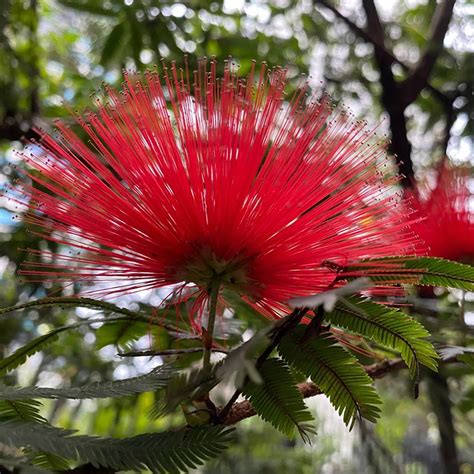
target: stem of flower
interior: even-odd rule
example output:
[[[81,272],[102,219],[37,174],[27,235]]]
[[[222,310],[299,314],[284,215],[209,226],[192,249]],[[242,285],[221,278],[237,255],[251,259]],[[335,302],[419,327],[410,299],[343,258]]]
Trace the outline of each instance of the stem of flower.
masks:
[[[220,284],[217,280],[211,284],[208,317],[207,329],[203,330],[203,334],[202,336],[204,352],[203,353],[203,367],[205,368],[209,366],[210,364],[211,351],[213,342],[213,335],[217,310],[218,295],[220,288]]]

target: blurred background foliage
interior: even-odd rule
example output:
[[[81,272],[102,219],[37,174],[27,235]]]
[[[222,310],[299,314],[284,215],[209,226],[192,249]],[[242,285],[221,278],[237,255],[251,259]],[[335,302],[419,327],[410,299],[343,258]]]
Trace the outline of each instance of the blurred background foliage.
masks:
[[[171,1],[137,0],[0,0],[0,189],[12,184],[19,159],[12,150],[22,148],[22,137],[35,138],[34,126],[51,131],[55,117],[70,121],[67,107],[80,110],[90,105],[90,94],[99,89],[104,81],[118,86],[122,69],[143,70],[165,60],[181,64],[186,53],[191,68],[199,56],[231,57],[245,74],[253,60],[271,65],[287,65],[295,82],[305,73],[312,87],[328,89],[336,103],[340,102],[393,139],[392,151],[397,153],[407,179],[432,179],[439,162],[444,159],[472,168],[474,127],[474,2],[470,0],[447,1],[423,0],[345,0],[341,1],[279,0]],[[239,443],[202,471],[212,473],[282,472],[361,473],[474,473],[474,375],[448,366],[437,380],[429,376],[422,384],[420,399],[413,401],[405,373],[392,374],[378,383],[383,393],[384,415],[376,427],[359,427],[350,435],[321,396],[310,403],[319,421],[319,432],[310,447],[284,439],[255,418],[239,426]],[[22,369],[9,375],[11,383],[51,385],[78,385],[100,379],[122,378],[141,373],[159,363],[155,358],[121,358],[116,355],[122,349],[170,348],[166,332],[151,333],[146,325],[132,328],[110,325],[106,329],[86,326],[62,334],[48,349],[32,357]],[[150,393],[123,399],[75,402],[53,401],[46,406],[48,418],[59,426],[80,428],[80,432],[123,436],[166,427],[146,417],[154,402]],[[45,249],[52,245],[27,232],[13,204],[0,197],[0,308],[51,294],[72,294],[76,289],[22,282],[15,274],[28,248]],[[439,343],[461,344],[472,339],[474,323],[474,295],[446,292],[421,299],[414,294],[412,312],[423,320]],[[90,314],[92,310],[45,307],[1,317],[0,354],[5,357],[22,344],[61,325],[73,323]],[[120,305],[150,312],[160,296],[147,292],[119,300]],[[430,55],[435,57],[426,72],[417,68]],[[241,334],[249,327],[245,314],[236,334]],[[449,28],[437,29],[444,17],[448,15]],[[405,142],[409,148],[395,149]],[[167,419],[172,426],[177,420]]]

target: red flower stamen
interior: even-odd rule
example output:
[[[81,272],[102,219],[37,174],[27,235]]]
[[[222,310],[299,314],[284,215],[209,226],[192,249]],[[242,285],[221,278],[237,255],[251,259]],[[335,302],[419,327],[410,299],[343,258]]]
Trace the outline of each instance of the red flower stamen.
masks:
[[[474,181],[467,169],[460,168],[456,169],[443,165],[440,169],[435,186],[431,189],[425,184],[420,184],[413,192],[409,193],[410,204],[419,219],[412,224],[412,228],[428,246],[428,254],[434,257],[439,257],[457,261],[465,261],[470,262],[474,261],[474,196],[473,189]]]
[[[67,126],[58,121],[59,136],[55,139],[43,133],[41,143],[33,143],[27,155],[31,184],[24,183],[25,200],[31,204],[25,221],[46,230],[38,232],[45,238],[75,249],[74,253],[42,254],[42,261],[27,263],[23,273],[65,280],[111,280],[117,284],[107,292],[113,294],[190,282],[206,293],[214,282],[238,291],[267,313],[282,307],[289,298],[322,292],[334,281],[338,268],[363,258],[413,254],[418,242],[407,225],[407,220],[393,189],[393,178],[387,178],[388,161],[385,144],[377,141],[362,121],[353,121],[347,113],[334,111],[326,96],[319,100],[307,97],[307,85],[302,87],[285,103],[286,69],[262,67],[258,74],[253,67],[248,77],[241,79],[229,63],[225,64],[223,79],[217,79],[216,63],[201,61],[191,87],[189,78],[173,65],[161,79],[157,72],[147,72],[143,77],[126,75],[121,92],[106,87],[106,103],[99,103],[97,112],[76,119],[90,141],[89,145]]]

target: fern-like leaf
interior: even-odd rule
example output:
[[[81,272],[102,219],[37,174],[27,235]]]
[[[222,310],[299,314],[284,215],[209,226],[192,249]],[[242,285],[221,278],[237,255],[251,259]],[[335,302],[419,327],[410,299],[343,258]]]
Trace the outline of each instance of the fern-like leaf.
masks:
[[[186,401],[191,401],[197,399],[206,394],[215,386],[220,382],[216,375],[216,366],[203,368],[195,368],[189,371],[183,372],[173,376],[167,381],[165,396],[163,400],[158,399],[150,413],[151,418],[157,418],[165,414],[170,413],[176,409],[180,404]]]
[[[69,470],[70,468],[69,462],[65,459],[59,456],[49,453],[42,451],[36,451],[29,448],[24,448],[23,452],[27,457],[28,463],[41,469],[50,472],[62,471]]]
[[[194,368],[171,377],[166,387],[166,392],[164,400],[158,399],[150,413],[151,418],[156,418],[164,414],[172,412],[183,402],[195,400],[206,394],[221,381],[235,374],[237,375],[236,379],[238,383],[244,379],[247,374],[253,380],[259,380],[259,374],[256,369],[253,360],[257,358],[257,354],[266,342],[267,338],[268,330],[261,330],[249,340],[229,353],[225,359],[210,367],[202,368]]]
[[[0,361],[0,374],[13,370],[22,364],[31,356],[47,347],[57,340],[60,333],[70,328],[65,326],[56,329],[38,337],[30,341],[18,349],[9,356],[1,360]]]
[[[59,334],[66,331],[73,330],[83,325],[89,325],[99,323],[106,325],[124,322],[133,322],[137,321],[128,317],[117,317],[115,318],[106,318],[85,320],[69,325],[56,328],[46,334],[40,336],[30,341],[10,355],[0,361],[0,374],[6,372],[13,370],[26,361],[31,356],[52,344],[58,339]]]
[[[174,371],[169,366],[156,368],[148,374],[123,380],[99,382],[80,387],[64,388],[45,388],[33,386],[31,387],[15,387],[0,385],[0,400],[21,400],[38,398],[53,399],[81,399],[104,398],[116,398],[144,392],[155,391],[165,387]]]
[[[365,298],[353,296],[340,299],[333,310],[325,314],[325,319],[335,325],[372,340],[384,346],[398,351],[409,368],[412,377],[417,380],[419,372],[420,363],[433,370],[437,371],[437,362],[438,356],[431,343],[426,339],[430,334],[421,324],[398,309],[388,307],[384,305],[375,303]]]
[[[8,307],[0,308],[0,315],[6,314],[14,311],[18,311],[26,309],[41,307],[51,307],[55,306],[62,307],[85,307],[93,309],[102,310],[135,318],[140,317],[140,314],[127,309],[119,307],[111,303],[90,298],[76,297],[47,297]]]
[[[233,430],[222,426],[209,426],[183,429],[176,431],[143,434],[131,438],[119,439],[97,437],[82,435],[73,437],[74,431],[60,429],[46,424],[26,422],[0,422],[0,442],[15,447],[28,446],[32,449],[45,452],[68,459],[80,460],[91,463],[95,466],[103,466],[118,470],[140,470],[148,468],[153,472],[166,473],[175,473],[186,472],[217,456],[227,447]]]
[[[120,320],[109,324],[105,324],[98,329],[96,333],[96,344],[99,349],[110,344],[116,346],[122,351],[130,350],[132,343],[148,333],[150,329],[149,323],[132,319]]]
[[[142,321],[149,324],[155,324],[168,330],[181,337],[189,337],[190,334],[165,321],[156,314],[152,317],[148,315],[117,306],[111,303],[90,298],[76,297],[47,297],[4,308],[0,308],[0,316],[16,311],[39,307],[84,307],[121,315],[127,318],[115,318],[116,321],[121,320],[128,320],[132,319],[136,321]],[[166,310],[161,310],[162,314],[166,313]]]
[[[271,423],[274,427],[289,437],[293,435],[296,428],[305,441],[309,441],[308,433],[315,431],[305,423],[313,421],[313,417],[306,406],[300,393],[296,387],[296,383],[289,369],[281,359],[272,358],[265,361],[259,369],[262,380],[261,384],[250,381],[244,385],[242,391],[245,397],[249,400],[259,416],[266,421]]]
[[[306,340],[303,336],[306,328],[302,324],[282,339],[278,347],[278,351],[285,361],[311,379],[328,398],[332,404],[343,418],[345,424],[352,428],[357,417],[363,417],[371,421],[376,421],[380,414],[379,406],[381,401],[373,386],[373,382],[358,362],[350,353],[337,343],[336,339],[329,333],[324,333]]]
[[[42,406],[40,402],[33,400],[0,400],[0,422],[11,421],[28,421],[40,423],[46,423],[46,419],[40,415],[40,410]]]
[[[465,352],[465,353],[458,356],[457,359],[462,362],[469,366],[471,370],[474,370],[474,353],[470,352]]]
[[[425,257],[387,257],[383,258],[366,260],[357,263],[346,268],[344,272],[344,277],[368,277],[376,284],[399,283],[404,283],[455,288],[467,291],[474,291],[474,267],[472,266],[439,258]]]
[[[25,362],[28,358],[54,343],[58,338],[61,333],[69,330],[73,330],[82,325],[95,323],[98,322],[103,322],[107,323],[113,321],[103,320],[91,320],[89,321],[84,321],[56,328],[49,332],[33,339],[18,349],[9,356],[1,360],[0,361],[0,374],[13,370]]]

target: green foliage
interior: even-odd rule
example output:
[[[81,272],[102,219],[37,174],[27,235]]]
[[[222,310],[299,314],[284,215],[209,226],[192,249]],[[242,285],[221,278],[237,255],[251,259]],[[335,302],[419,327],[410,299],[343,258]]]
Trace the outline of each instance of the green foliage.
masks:
[[[56,399],[81,399],[104,398],[117,398],[139,393],[158,390],[166,386],[173,371],[169,366],[155,368],[148,374],[123,380],[119,380],[103,382],[98,382],[81,387],[63,388],[43,388],[34,386],[30,387],[13,387],[0,385],[0,400],[24,400],[37,398]]]
[[[331,323],[344,329],[363,336],[384,346],[398,351],[409,368],[413,378],[418,379],[419,365],[423,364],[433,370],[437,370],[437,355],[431,343],[425,339],[430,334],[421,324],[398,309],[375,303],[366,298],[353,296],[340,299],[336,304],[334,310],[325,314],[325,319]]]
[[[164,400],[158,402],[152,410],[150,414],[154,418],[173,411],[183,402],[195,400],[208,393],[212,388],[216,386],[219,381],[215,374],[216,366],[209,366],[204,368],[198,367],[185,372],[180,373],[170,378],[166,386],[166,390]]]
[[[0,315],[2,315],[16,311],[27,309],[43,307],[59,307],[63,308],[68,307],[81,307],[101,310],[134,318],[143,318],[143,315],[124,308],[122,308],[109,302],[83,297],[47,297],[4,308],[0,308]]]
[[[474,267],[472,266],[439,258],[423,257],[387,257],[384,258],[365,260],[350,266],[345,269],[345,274],[351,277],[359,277],[364,276],[369,277],[375,284],[402,283],[446,287],[454,288],[467,291],[474,291]]]
[[[47,347],[56,341],[60,333],[76,329],[83,325],[89,325],[95,323],[113,324],[119,321],[129,321],[129,318],[118,317],[120,318],[108,319],[98,319],[81,321],[77,323],[59,327],[45,334],[35,338],[16,350],[14,353],[0,361],[0,373],[10,371],[22,364],[31,356]]]
[[[184,50],[199,56],[215,54],[224,59],[231,53],[245,75],[252,58],[267,60],[270,65],[291,63],[289,76],[307,71],[312,48],[322,46],[325,52],[324,79],[336,102],[355,99],[361,108],[360,115],[378,113],[380,88],[374,68],[373,54],[337,19],[332,21],[322,3],[301,9],[300,2],[262,2],[257,19],[246,7],[235,11],[231,1],[224,11],[222,2],[184,3],[185,14],[175,14],[173,3],[84,0],[35,1],[7,0],[0,17],[0,91],[0,139],[18,140],[33,121],[50,128],[50,118],[67,115],[61,101],[62,97],[79,109],[90,102],[88,94],[103,81],[116,82],[120,68],[143,69],[142,57],[149,57],[151,66],[162,56],[181,62]],[[66,342],[49,347],[74,316],[73,308],[79,305],[130,318],[108,322],[96,331],[96,348],[111,344],[125,349],[155,324],[147,314],[149,307],[143,306],[140,314],[102,302],[85,298],[47,298],[17,306],[32,318],[3,318],[0,345],[2,356],[22,344],[35,321],[41,321],[57,329],[30,342],[0,363],[6,371],[16,367],[32,354],[46,348],[50,349],[41,360],[41,372],[52,371],[79,387],[64,389],[0,387],[6,400],[0,402],[0,412],[9,419],[43,421],[39,414],[39,403],[27,400],[30,396],[50,398],[120,397],[134,393],[162,388],[168,379],[154,380],[151,374],[126,380],[82,386],[92,373],[109,381],[116,362],[92,349],[87,339],[68,331],[60,337]],[[403,313],[354,297],[341,300],[325,318],[333,324],[400,352],[415,377],[419,363],[434,369],[436,357],[420,326]],[[455,120],[473,111],[472,81],[474,63],[471,53],[463,51],[465,41],[458,37],[473,21],[465,12],[468,2],[458,2],[453,23],[453,48],[441,55],[430,78],[431,84],[450,97],[457,96],[452,118],[461,128],[460,135],[473,136],[474,120]],[[433,259],[403,259],[400,269],[389,268],[395,259],[389,259],[386,271],[374,274],[370,265],[359,264],[354,273],[368,275],[378,284],[394,282],[447,286],[472,291],[474,283],[470,267]],[[399,1],[396,21],[386,21],[385,47],[421,53],[430,31],[430,19],[437,2],[430,1],[410,7]],[[426,90],[413,105],[415,114],[422,114],[427,120],[411,120],[408,124],[414,136],[425,136],[423,148],[413,141],[413,155],[419,170],[445,152],[433,131],[446,126],[446,103],[436,101],[436,95]],[[255,369],[253,363],[260,347],[254,353],[245,345],[232,352],[209,381],[200,371],[173,379],[178,400],[191,399],[228,374],[252,376]],[[56,245],[26,232],[21,222],[11,226],[3,220],[0,224],[1,257],[9,258],[12,269],[24,258],[21,249],[30,248],[54,252]],[[137,424],[132,424],[131,431],[145,429],[143,409],[130,399],[102,400],[97,413],[89,413],[79,421],[87,425],[91,416],[105,418],[113,430],[120,421],[136,414]],[[62,291],[60,283],[50,288],[38,283],[25,283],[7,277],[8,268],[0,286],[0,299],[5,306],[25,295],[35,296]],[[254,332],[269,324],[250,305],[223,296],[235,312],[233,321],[241,320]],[[64,460],[44,451],[32,451],[30,459],[45,469],[62,469]],[[16,177],[16,172],[10,169],[9,146],[0,149],[0,173],[7,187]],[[449,332],[449,344],[468,345],[466,325]],[[76,422],[70,404],[58,404],[59,418]],[[431,317],[426,322],[440,324],[433,333],[441,341],[447,328],[440,319]],[[456,358],[469,364],[474,357],[469,351],[460,351]],[[186,336],[185,332],[163,322],[158,323],[170,333]],[[237,466],[244,472],[260,472],[259,468],[245,470],[245,463],[235,459],[230,470]],[[241,343],[241,330],[227,346],[231,348]],[[276,26],[287,21],[288,40],[281,37],[282,28]],[[261,435],[249,448],[251,455],[262,442]],[[355,19],[358,13],[349,5],[344,13]],[[293,472],[301,468],[297,463],[283,472]],[[394,69],[396,80],[408,74]],[[472,409],[474,397],[471,392],[467,408]],[[462,28],[456,27],[456,16],[462,19]],[[15,374],[8,374],[8,383],[14,383]],[[123,365],[133,363],[129,359],[119,361]],[[174,399],[172,383],[168,394]],[[196,67],[190,57],[190,70]],[[3,315],[13,309],[0,310]],[[431,140],[434,146],[425,146]]]
[[[221,426],[213,426],[190,428],[160,433],[150,433],[122,439],[95,437],[85,435],[73,436],[73,431],[56,428],[44,423],[12,421],[0,423],[0,442],[15,447],[26,446],[64,458],[89,462],[96,466],[103,466],[119,470],[138,470],[148,468],[154,472],[167,473],[186,472],[217,456],[225,449],[231,438],[232,429]]]
[[[474,410],[474,387],[471,387],[464,395],[462,399],[460,401],[458,407],[461,412],[461,413],[466,414]]]
[[[47,422],[41,415],[40,410],[42,406],[40,402],[33,400],[0,400],[0,422],[13,421],[28,421],[40,423]]]
[[[103,47],[100,62],[103,65],[107,65],[115,59],[124,43],[124,37],[126,33],[126,22],[118,22],[112,29],[107,37]]]
[[[117,347],[122,351],[130,350],[131,344],[150,331],[150,325],[143,321],[139,321],[135,319],[129,319],[127,320],[119,320],[102,326],[96,331],[97,347],[101,348],[107,345],[112,344]]]
[[[175,376],[170,379],[166,388],[165,411],[168,412],[172,411],[181,403],[186,400],[192,400],[197,399],[204,395],[217,385],[219,381],[216,377],[215,372],[215,366],[203,368],[199,367]]]
[[[380,412],[379,406],[381,401],[374,388],[372,380],[352,355],[337,343],[336,339],[329,333],[322,333],[317,337],[313,337],[306,340],[304,336],[306,327],[300,325],[292,333],[285,336],[278,346],[278,351],[285,361],[311,379],[327,397],[342,417],[345,423],[352,428],[358,415],[374,422],[378,417]]]
[[[18,349],[9,356],[1,360],[0,361],[0,374],[14,369],[25,362],[27,358],[42,350],[57,340],[60,333],[69,329],[71,329],[71,326],[66,326],[64,327],[56,328],[48,333],[38,337],[30,341]]]
[[[457,359],[470,367],[470,369],[474,371],[474,353],[472,352],[466,352],[463,354],[458,356]]]
[[[41,416],[40,411],[43,405],[39,402],[34,400],[0,400],[0,424],[8,422],[23,422],[42,423],[47,424],[47,420]],[[45,452],[33,450],[29,448],[24,448],[23,452],[27,457],[28,463],[44,470],[63,470],[69,468],[69,463],[59,456]]]
[[[303,439],[309,440],[308,434],[314,431],[306,422],[313,421],[313,417],[307,408],[297,388],[296,383],[289,369],[281,359],[272,358],[265,361],[259,368],[262,383],[257,383],[250,381],[242,387],[242,392],[251,403],[260,417],[269,422],[277,429],[288,436],[292,436],[296,427]]]
[[[61,457],[47,452],[41,451],[36,451],[26,448],[22,450],[26,456],[27,455],[29,463],[43,470],[51,472],[52,471],[58,471],[69,470],[70,468],[69,462],[65,459]]]
[[[97,15],[111,16],[115,16],[116,13],[109,7],[108,8],[101,5],[102,2],[98,2],[93,0],[59,0],[59,3],[65,6],[82,12],[89,13]]]
[[[269,328],[258,332],[250,339],[229,353],[225,359],[216,364],[209,367],[196,367],[173,376],[167,382],[164,400],[158,400],[151,412],[151,416],[155,418],[175,410],[181,403],[194,401],[205,395],[219,383],[223,380],[228,380],[234,374],[237,386],[242,384],[246,376],[258,383],[261,375],[256,369],[254,361],[262,350],[263,345],[268,343],[267,337]]]

